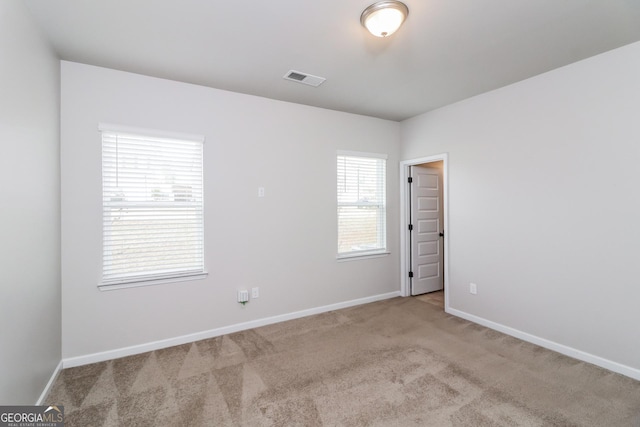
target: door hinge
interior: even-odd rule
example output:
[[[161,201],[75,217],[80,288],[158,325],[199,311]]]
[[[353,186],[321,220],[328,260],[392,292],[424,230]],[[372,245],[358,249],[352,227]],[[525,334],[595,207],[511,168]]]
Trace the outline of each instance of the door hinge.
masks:
[[[412,177],[408,177],[408,183],[412,183],[413,181]]]
[[[411,270],[409,273],[409,278],[413,278],[413,273]]]
[[[444,231],[441,231],[439,234],[440,237],[444,237]]]
[[[413,226],[414,225],[410,224],[408,226],[409,231],[412,231],[413,230]]]

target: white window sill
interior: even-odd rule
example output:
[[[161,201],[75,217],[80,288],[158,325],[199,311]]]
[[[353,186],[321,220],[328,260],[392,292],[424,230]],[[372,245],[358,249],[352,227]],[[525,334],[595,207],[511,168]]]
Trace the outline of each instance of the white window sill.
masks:
[[[207,271],[202,273],[200,273],[189,275],[179,276],[157,279],[124,282],[120,283],[114,283],[108,284],[100,283],[98,287],[100,291],[108,291],[132,288],[165,284],[188,281],[200,280],[206,278],[208,275]]]
[[[386,251],[384,252],[367,253],[355,254],[350,254],[338,255],[335,259],[339,262],[353,261],[365,259],[377,258],[384,257],[391,253]]]

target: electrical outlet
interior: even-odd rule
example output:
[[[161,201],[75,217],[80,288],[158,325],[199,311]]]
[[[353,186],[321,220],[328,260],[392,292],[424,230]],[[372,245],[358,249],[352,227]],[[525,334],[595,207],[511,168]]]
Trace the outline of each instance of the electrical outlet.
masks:
[[[258,197],[265,197],[265,188],[263,187],[259,187],[258,190]]]
[[[477,293],[477,284],[475,283],[470,283],[469,291],[471,294],[476,295]]]
[[[257,287],[255,287],[251,289],[251,298],[259,298],[259,288]]]

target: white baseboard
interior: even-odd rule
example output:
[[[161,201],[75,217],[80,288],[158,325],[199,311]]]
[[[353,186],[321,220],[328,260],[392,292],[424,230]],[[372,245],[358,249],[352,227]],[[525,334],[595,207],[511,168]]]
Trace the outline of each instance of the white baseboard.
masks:
[[[564,345],[509,327],[459,310],[447,307],[445,311],[450,314],[470,321],[520,339],[557,352],[562,354],[606,369],[640,381],[640,369],[635,368],[628,366]]]
[[[64,368],[74,367],[133,355],[210,338],[290,320],[340,309],[388,299],[400,296],[400,291],[387,293],[313,308],[237,324],[200,332],[123,348],[63,359],[62,364]]]
[[[51,376],[49,380],[42,393],[34,405],[38,405],[36,406],[42,405],[50,391],[61,370],[63,369],[63,361],[61,360],[58,364]]]

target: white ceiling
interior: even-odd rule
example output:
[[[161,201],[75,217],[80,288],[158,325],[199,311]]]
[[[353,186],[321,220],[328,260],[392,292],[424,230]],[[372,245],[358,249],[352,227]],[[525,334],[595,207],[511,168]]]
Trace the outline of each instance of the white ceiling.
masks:
[[[404,0],[410,10],[408,19],[397,33],[385,39],[373,38],[359,23],[360,14],[373,0],[102,0],[24,0],[62,59],[298,103],[394,120],[401,120],[544,72],[626,44],[640,40],[640,0]],[[325,77],[327,82],[316,88],[284,80],[282,76],[290,69]]]

